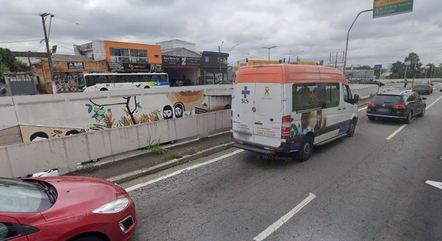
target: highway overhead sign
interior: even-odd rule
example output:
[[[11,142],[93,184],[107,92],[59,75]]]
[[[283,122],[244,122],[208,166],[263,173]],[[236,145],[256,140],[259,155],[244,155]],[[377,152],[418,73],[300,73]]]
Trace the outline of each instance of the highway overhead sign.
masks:
[[[413,0],[374,0],[373,5],[373,18],[381,17],[398,14],[409,12],[412,12],[413,8]]]

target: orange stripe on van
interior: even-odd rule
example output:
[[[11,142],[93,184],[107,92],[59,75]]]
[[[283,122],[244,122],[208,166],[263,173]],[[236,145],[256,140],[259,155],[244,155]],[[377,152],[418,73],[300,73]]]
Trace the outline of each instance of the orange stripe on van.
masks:
[[[276,64],[272,65],[263,65],[247,66],[241,67],[237,73],[236,79],[236,83],[279,83],[283,84],[288,83],[347,83],[347,80],[340,70],[331,67],[307,65],[289,64]]]

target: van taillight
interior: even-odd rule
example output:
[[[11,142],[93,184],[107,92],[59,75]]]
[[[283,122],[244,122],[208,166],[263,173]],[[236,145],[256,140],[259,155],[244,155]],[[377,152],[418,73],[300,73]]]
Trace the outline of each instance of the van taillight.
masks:
[[[285,116],[283,117],[282,118],[281,134],[281,138],[284,139],[289,139],[290,137],[291,127],[291,123],[292,119],[291,116]]]

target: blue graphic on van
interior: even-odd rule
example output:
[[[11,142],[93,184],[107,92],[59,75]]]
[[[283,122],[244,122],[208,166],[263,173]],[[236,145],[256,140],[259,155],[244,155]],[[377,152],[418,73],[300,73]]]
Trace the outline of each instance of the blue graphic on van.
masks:
[[[247,86],[244,86],[244,90],[241,91],[241,94],[245,97],[243,98],[247,98],[247,95],[250,95],[250,89],[249,91]]]

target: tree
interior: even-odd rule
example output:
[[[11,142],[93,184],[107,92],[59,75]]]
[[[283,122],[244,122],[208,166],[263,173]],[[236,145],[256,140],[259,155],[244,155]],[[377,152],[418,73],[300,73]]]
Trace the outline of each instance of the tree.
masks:
[[[11,72],[16,72],[27,71],[28,67],[23,63],[19,62],[9,49],[1,48],[0,49],[0,75],[1,77],[4,73]]]
[[[410,61],[410,65],[408,67],[407,74],[407,78],[415,78],[420,76],[420,72],[422,67],[422,64],[418,55],[417,53],[412,52],[405,58],[404,62]]]
[[[391,71],[390,79],[399,79],[404,77],[405,68],[405,64],[400,61],[396,61],[396,62],[392,64]]]

